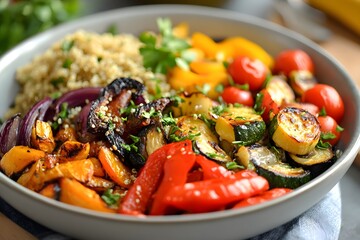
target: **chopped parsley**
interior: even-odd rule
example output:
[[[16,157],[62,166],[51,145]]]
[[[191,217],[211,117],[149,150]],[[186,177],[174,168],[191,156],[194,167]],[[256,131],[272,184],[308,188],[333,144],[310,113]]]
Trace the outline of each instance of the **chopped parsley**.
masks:
[[[72,60],[68,58],[66,58],[62,66],[64,68],[65,68],[69,69],[72,63]]]
[[[118,30],[116,25],[114,24],[110,24],[112,25],[108,26],[107,30],[106,28],[106,33],[109,33],[113,35],[117,35],[118,34]]]
[[[112,189],[107,189],[103,194],[101,197],[107,205],[111,207],[112,206],[117,206],[121,196],[119,193],[114,193]]]
[[[65,52],[69,52],[74,45],[75,41],[74,43],[74,40],[69,41],[65,40],[62,44],[61,46],[61,50]]]
[[[228,162],[226,163],[226,167],[228,170],[239,169],[244,169],[244,167],[239,165],[235,162]]]

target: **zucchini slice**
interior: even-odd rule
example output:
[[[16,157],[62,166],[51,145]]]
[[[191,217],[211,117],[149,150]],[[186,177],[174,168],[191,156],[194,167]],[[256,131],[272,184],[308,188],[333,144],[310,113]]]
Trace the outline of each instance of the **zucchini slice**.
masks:
[[[195,92],[190,94],[183,93],[185,94],[181,97],[182,101],[182,102],[177,105],[179,106],[173,106],[172,108],[174,117],[185,116],[191,116],[195,114],[201,114],[205,116],[206,117],[210,116],[209,115],[210,110],[215,106],[215,102],[211,99],[202,93],[200,92]]]
[[[194,141],[194,147],[203,155],[210,159],[223,163],[233,161],[226,153],[222,148],[220,148],[218,139],[208,126],[203,120],[189,116],[183,116],[178,119],[177,124],[178,128],[177,135],[181,137],[187,137]]]
[[[225,140],[231,143],[236,143],[240,145],[250,145],[262,139],[265,134],[266,129],[266,125],[261,116],[257,114],[253,108],[247,107],[229,107],[217,118],[215,126],[216,131],[222,140]]]
[[[242,145],[238,150],[236,154],[236,160],[241,164],[245,166],[246,168],[256,170],[257,173],[267,179],[271,188],[279,187],[283,187],[290,188],[294,189],[308,182],[311,178],[310,171],[306,170],[301,167],[293,167],[287,163],[279,159],[278,155],[271,151],[268,147],[257,144],[247,147]]]
[[[311,72],[306,70],[300,70],[296,71],[293,71],[290,73],[289,80],[291,86],[294,91],[298,96],[302,96],[305,91],[313,87],[317,82],[317,81]]]
[[[271,96],[272,100],[279,106],[280,106],[285,103],[295,102],[295,93],[285,79],[280,76],[272,76],[269,82],[266,87],[266,89]]]
[[[312,177],[314,177],[318,175],[323,172],[331,166],[334,162],[335,161],[334,154],[331,148],[325,148],[327,149],[319,148],[314,148],[311,152],[306,155],[303,155],[289,154],[290,158],[296,163],[296,165],[300,166],[311,171]]]
[[[301,155],[307,154],[313,150],[319,141],[321,132],[319,123],[316,117],[310,113],[303,109],[290,107],[286,107],[281,110],[272,120],[270,124],[269,131],[271,138],[277,146],[282,148],[286,151],[290,153]]]

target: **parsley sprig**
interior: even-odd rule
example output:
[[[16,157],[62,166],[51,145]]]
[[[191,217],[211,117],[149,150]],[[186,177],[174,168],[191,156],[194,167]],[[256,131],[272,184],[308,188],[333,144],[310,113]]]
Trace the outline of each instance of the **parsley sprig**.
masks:
[[[144,43],[144,46],[140,48],[140,53],[143,58],[143,63],[144,67],[149,68],[156,73],[161,73],[166,74],[168,70],[172,68],[178,64],[183,68],[186,63],[185,59],[181,58],[182,52],[190,47],[190,46],[184,39],[178,38],[172,34],[172,24],[169,18],[160,18],[156,20],[160,34],[159,38],[151,32],[145,32],[140,35],[139,38],[142,43]]]

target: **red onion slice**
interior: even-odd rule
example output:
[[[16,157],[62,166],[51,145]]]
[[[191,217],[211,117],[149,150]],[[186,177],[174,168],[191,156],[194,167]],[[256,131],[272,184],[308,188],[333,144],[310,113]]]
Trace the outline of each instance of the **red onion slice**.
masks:
[[[0,147],[1,155],[5,154],[7,152],[13,147],[16,145],[18,137],[20,122],[21,124],[21,119],[20,114],[17,114],[5,121],[1,127],[0,132]]]
[[[35,104],[30,110],[24,117],[21,123],[19,134],[18,143],[19,145],[30,146],[31,134],[32,128],[34,125],[36,120],[43,120],[46,113],[53,101],[50,97],[47,97]]]
[[[55,113],[55,117],[61,110],[61,105],[66,102],[67,103],[69,108],[72,108],[78,106],[83,106],[92,101],[98,98],[101,90],[103,88],[99,87],[85,87],[87,88],[82,88],[70,91],[64,94],[58,99],[56,101],[54,104]]]

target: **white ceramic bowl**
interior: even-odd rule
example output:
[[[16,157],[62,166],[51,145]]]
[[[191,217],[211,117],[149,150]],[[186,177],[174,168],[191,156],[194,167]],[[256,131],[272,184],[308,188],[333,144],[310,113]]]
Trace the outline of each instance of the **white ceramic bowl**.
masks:
[[[66,34],[81,28],[87,30],[102,32],[111,24],[116,24],[121,31],[136,34],[149,29],[156,30],[156,17],[169,17],[175,23],[183,21],[188,22],[192,31],[201,31],[213,37],[218,38],[229,36],[243,36],[263,46],[270,54],[274,55],[287,48],[299,48],[305,50],[312,58],[316,67],[316,75],[321,82],[325,82],[335,87],[340,93],[346,105],[344,121],[340,125],[346,128],[338,147],[344,151],[342,157],[329,169],[315,179],[283,197],[269,202],[248,208],[193,215],[148,217],[142,218],[113,214],[104,214],[64,204],[48,199],[21,186],[0,173],[0,196],[25,215],[54,230],[78,239],[143,239],[147,238],[156,239],[236,239],[247,238],[262,233],[287,222],[296,217],[314,205],[328,192],[336,185],[351,165],[359,149],[360,104],[358,91],[355,84],[340,65],[317,45],[301,36],[276,25],[253,17],[224,10],[201,7],[173,5],[155,5],[126,8],[102,13],[84,18],[55,28],[28,40],[4,55],[0,61],[0,77],[1,81],[0,96],[0,116],[4,113],[13,100],[17,89],[14,79],[15,70],[29,61],[36,55],[41,53],[57,40],[61,38]]]

